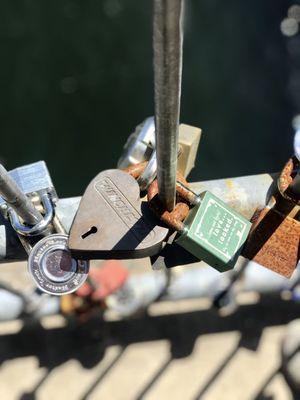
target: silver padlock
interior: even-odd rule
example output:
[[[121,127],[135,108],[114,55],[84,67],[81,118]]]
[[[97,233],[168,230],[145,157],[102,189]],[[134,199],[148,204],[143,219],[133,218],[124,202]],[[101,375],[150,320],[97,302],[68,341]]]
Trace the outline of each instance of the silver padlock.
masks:
[[[33,280],[40,290],[48,294],[55,295],[62,295],[71,293],[75,291],[84,283],[88,276],[89,268],[89,261],[78,260],[72,257],[68,247],[68,235],[53,210],[53,217],[47,231],[43,238],[17,233],[20,239],[29,256],[28,261],[28,270]]]
[[[89,267],[89,261],[76,260],[72,257],[67,245],[68,241],[68,237],[64,228],[55,214],[55,205],[58,199],[56,192],[46,165],[43,161],[17,168],[9,173],[19,187],[32,201],[37,208],[40,208],[43,218],[33,226],[24,223],[19,217],[14,209],[1,198],[0,206],[4,214],[6,215],[15,231],[28,255],[28,270],[36,285],[44,292],[49,294],[58,295],[70,293],[78,289],[84,282],[87,278]]]
[[[148,160],[148,164],[138,180],[141,191],[145,191],[156,177],[157,163],[156,159],[155,138],[155,124],[154,117],[149,117],[142,122],[129,137],[125,145],[117,166],[120,169],[124,169],[132,165],[136,165]],[[194,166],[198,148],[201,137],[201,129],[189,125],[181,124],[179,126],[179,137],[178,170],[182,173],[184,177],[188,176]]]
[[[53,295],[62,295],[71,293],[75,291],[84,283],[88,276],[89,268],[89,261],[73,259],[68,248],[68,235],[56,233],[46,236],[35,244],[29,253],[28,264],[28,270],[36,285],[44,292]]]
[[[13,170],[9,171],[9,175],[15,182],[21,191],[32,200],[36,197],[42,201],[43,207],[45,214],[41,220],[32,226],[23,223],[13,208],[0,195],[0,206],[3,212],[9,219],[13,228],[19,235],[30,236],[42,234],[47,228],[53,217],[53,206],[58,200],[56,192],[46,165],[44,161],[40,161],[32,164],[19,167]]]
[[[118,162],[117,166],[120,170],[126,168],[131,165],[135,165],[140,163],[149,160],[155,148],[155,130],[154,117],[148,117],[140,124],[136,127],[134,132],[130,135],[123,149],[122,154]]]
[[[14,230],[20,235],[27,236],[34,236],[43,234],[48,228],[52,221],[54,214],[54,210],[53,201],[49,193],[47,191],[40,193],[40,199],[45,213],[41,221],[32,226],[25,225],[20,219],[15,210],[12,209],[12,207],[7,207],[6,213]]]
[[[8,172],[11,177],[17,184],[24,194],[29,195],[29,194],[45,192],[46,191],[51,197],[54,202],[56,202],[58,198],[47,167],[45,161],[39,161],[34,163],[19,167]],[[5,204],[5,200],[0,196],[0,206]]]

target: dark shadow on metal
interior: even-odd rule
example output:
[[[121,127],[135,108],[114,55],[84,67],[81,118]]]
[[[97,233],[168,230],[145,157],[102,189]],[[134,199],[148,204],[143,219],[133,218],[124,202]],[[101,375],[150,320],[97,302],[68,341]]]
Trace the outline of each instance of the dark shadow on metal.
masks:
[[[253,400],[268,400],[272,398],[264,396],[264,392],[267,387],[276,376],[276,375],[281,373],[284,377],[292,393],[293,399],[295,400],[299,400],[300,398],[300,391],[295,388],[293,383],[289,378],[288,374],[285,373],[285,370],[283,365],[281,365],[273,371],[267,378],[264,382],[259,390]],[[292,352],[292,354],[284,361],[287,362],[293,358],[299,351],[300,350],[300,346],[296,346],[298,347]]]
[[[34,389],[29,392],[24,393],[20,396],[19,400],[36,400],[37,398],[37,392],[42,385],[46,380],[52,371],[52,369],[49,369],[41,379],[35,386]]]
[[[227,356],[214,372],[205,384],[201,389],[194,399],[196,400],[200,400],[206,393],[223,371],[230,362],[235,356],[240,348],[243,347],[248,349],[254,351],[256,350],[259,343],[259,339],[261,335],[261,331],[255,332],[255,328],[249,335],[249,332],[243,332],[240,340],[237,345]]]
[[[112,249],[113,251],[121,246],[122,248],[122,243],[128,243],[129,240],[132,244],[132,233],[136,231],[139,233],[139,239],[136,244],[133,250],[153,231],[154,232],[155,227],[161,227],[165,228],[165,225],[156,217],[154,215],[149,208],[147,202],[142,202],[141,207],[141,217],[135,223],[128,232],[128,233],[123,236],[119,241]],[[140,255],[138,258],[147,257],[148,253],[147,247],[143,252],[143,250],[139,251]],[[124,253],[118,252],[120,256],[118,258],[124,259]],[[134,253],[130,252],[129,257],[134,259]],[[111,253],[109,251],[108,257],[111,257]],[[158,242],[157,248],[161,247]],[[153,241],[153,246],[155,245],[156,241]],[[155,253],[155,251],[152,252]]]
[[[234,357],[237,353],[239,349],[239,343],[229,354],[218,367],[205,384],[200,391],[195,397],[194,399],[197,400],[202,399],[202,397],[207,391],[226,367],[228,364]]]
[[[212,309],[158,316],[141,315],[143,316],[119,321],[104,322],[99,319],[92,320],[83,325],[71,324],[62,328],[45,329],[38,322],[25,324],[20,333],[0,335],[0,364],[7,360],[34,355],[38,357],[41,366],[54,367],[71,358],[77,359],[84,368],[92,368],[100,361],[106,348],[112,345],[126,346],[134,343],[158,340],[169,340],[171,344],[171,351],[174,355],[177,348],[181,355],[184,348],[185,357],[192,353],[195,339],[201,335],[236,330],[243,334],[243,346],[251,344],[251,348],[255,349],[256,345],[253,341],[265,327],[283,325],[299,317],[300,305],[291,301],[283,301],[277,296],[263,296],[260,304],[241,305],[235,313],[221,318]],[[246,343],[245,337],[249,339]]]
[[[110,364],[99,376],[92,384],[89,388],[80,399],[81,400],[86,400],[92,393],[95,389],[101,382],[113,367],[115,366],[122,356],[125,350],[123,347],[119,353]]]
[[[171,363],[172,362],[172,358],[169,358],[163,363],[155,374],[152,378],[143,389],[137,396],[135,399],[136,400],[142,400],[144,397],[153,386],[163,374],[168,367]]]
[[[268,326],[283,325],[299,317],[300,305],[290,301],[283,301],[277,296],[264,296],[259,304],[241,305],[235,313],[221,318],[212,309],[158,316],[143,315],[127,320],[104,322],[98,317],[83,325],[71,321],[66,327],[47,329],[37,322],[27,321],[19,333],[0,335],[0,364],[11,359],[35,355],[39,361],[39,367],[45,367],[49,371],[66,362],[70,359],[74,359],[81,363],[82,367],[88,369],[92,368],[101,361],[108,347],[118,345],[125,349],[129,344],[148,342],[159,340],[167,340],[170,344],[170,360],[187,357],[193,352],[195,342],[199,336],[212,333],[232,331],[240,331],[242,338],[239,343],[239,347],[244,347],[256,351],[263,329]],[[220,366],[203,388],[209,388],[214,379],[219,376],[228,359]],[[147,391],[153,384],[166,367],[164,364],[140,394]],[[103,372],[86,393],[90,393],[103,379]]]

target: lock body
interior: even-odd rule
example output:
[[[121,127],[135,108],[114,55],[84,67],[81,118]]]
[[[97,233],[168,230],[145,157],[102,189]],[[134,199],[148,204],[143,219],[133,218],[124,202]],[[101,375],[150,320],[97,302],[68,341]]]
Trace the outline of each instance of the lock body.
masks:
[[[268,206],[261,210],[257,210],[252,219],[253,223],[253,227],[243,251],[243,255],[247,258],[254,261],[267,268],[288,278],[291,276],[295,269],[299,260],[300,226],[300,222],[292,217],[292,213],[288,215],[280,210],[277,203],[272,207]],[[293,209],[292,212],[297,213],[297,210]]]
[[[246,244],[243,250],[243,255],[265,267],[288,278],[292,275],[299,261],[300,229],[299,171],[299,162],[296,157],[292,157],[286,164],[280,174],[277,184],[278,189],[273,192],[266,207],[256,210],[252,218],[253,225]]]
[[[207,191],[201,194],[201,202],[192,208],[188,216],[184,222],[185,230],[176,241],[181,246],[195,256],[221,272],[229,270],[233,268],[245,242],[251,227],[251,223],[245,218],[236,212],[212,193]]]

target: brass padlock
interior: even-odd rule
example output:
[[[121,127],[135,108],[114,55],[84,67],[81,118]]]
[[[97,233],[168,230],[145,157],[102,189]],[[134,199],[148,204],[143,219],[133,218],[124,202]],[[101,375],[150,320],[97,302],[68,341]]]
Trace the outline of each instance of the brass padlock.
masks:
[[[182,174],[185,178],[189,175],[194,166],[201,137],[201,133],[202,133],[201,129],[196,127],[184,124],[179,124],[179,139],[180,155],[179,155],[177,168]]]
[[[254,261],[288,278],[292,275],[298,263],[299,257],[300,221],[299,222],[300,208],[299,201],[289,189],[295,175],[295,171],[298,167],[299,162],[293,157],[285,166],[278,180],[278,191],[271,199],[268,206],[260,210],[257,210],[252,218],[253,225],[247,241],[242,253],[244,257]]]
[[[129,136],[125,145],[121,156],[118,162],[118,168],[123,169],[149,160],[155,148],[155,128],[154,117],[149,117],[136,127],[135,131]],[[179,124],[179,134],[178,138],[179,150],[178,169],[182,174],[186,178],[194,167],[196,157],[202,132],[200,128],[184,124]]]

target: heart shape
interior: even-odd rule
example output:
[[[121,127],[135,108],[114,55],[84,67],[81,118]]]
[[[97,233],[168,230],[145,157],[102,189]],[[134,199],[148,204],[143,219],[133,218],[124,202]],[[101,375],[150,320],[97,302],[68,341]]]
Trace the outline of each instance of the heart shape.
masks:
[[[150,211],[147,202],[140,199],[140,189],[136,180],[126,172],[120,170],[113,169],[100,172],[91,182],[84,193],[70,231],[69,246],[73,256],[82,259],[121,259],[142,258],[156,254],[162,249],[162,243],[169,231]]]

